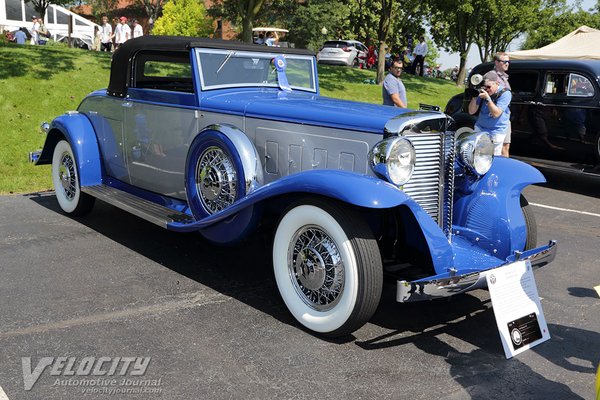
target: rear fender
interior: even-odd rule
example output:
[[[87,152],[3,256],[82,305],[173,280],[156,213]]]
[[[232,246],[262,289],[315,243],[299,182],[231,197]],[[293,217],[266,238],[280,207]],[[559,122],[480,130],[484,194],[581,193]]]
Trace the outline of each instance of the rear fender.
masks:
[[[80,186],[88,186],[97,185],[102,183],[102,168],[100,155],[97,138],[92,125],[88,118],[83,114],[76,112],[70,112],[54,119],[51,124],[41,155],[35,165],[51,164],[54,150],[57,143],[64,138],[69,142],[75,156],[79,173]]]

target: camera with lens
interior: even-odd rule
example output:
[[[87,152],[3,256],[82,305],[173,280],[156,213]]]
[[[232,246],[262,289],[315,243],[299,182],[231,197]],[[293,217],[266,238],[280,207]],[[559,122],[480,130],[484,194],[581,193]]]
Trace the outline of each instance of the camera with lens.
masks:
[[[469,92],[470,97],[474,97],[476,96],[483,91],[484,81],[483,76],[480,74],[473,74],[470,78],[469,80],[470,84],[470,88]]]

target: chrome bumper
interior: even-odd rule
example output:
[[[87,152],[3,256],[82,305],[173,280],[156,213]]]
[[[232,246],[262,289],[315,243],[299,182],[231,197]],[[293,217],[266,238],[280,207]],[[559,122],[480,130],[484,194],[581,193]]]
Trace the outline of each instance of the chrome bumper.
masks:
[[[429,300],[448,297],[476,289],[482,288],[486,287],[486,280],[484,272],[498,268],[517,261],[525,261],[529,260],[533,269],[539,268],[553,261],[555,257],[557,244],[556,241],[550,241],[548,245],[527,251],[523,252],[515,252],[515,254],[507,258],[506,262],[495,267],[464,274],[458,275],[439,276],[410,282],[404,281],[397,281],[397,294],[396,298],[397,302],[411,302]]]

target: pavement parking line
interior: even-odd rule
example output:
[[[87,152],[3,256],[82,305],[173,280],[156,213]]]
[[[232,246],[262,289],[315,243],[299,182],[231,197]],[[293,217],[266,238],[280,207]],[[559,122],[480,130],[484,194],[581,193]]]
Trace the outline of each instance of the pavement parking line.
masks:
[[[570,209],[551,206],[535,203],[529,203],[530,205],[539,207],[561,211],[571,212],[580,214],[585,215],[600,217],[600,214],[583,211],[576,210]]]
[[[6,394],[0,385],[0,400],[9,400],[8,396]]]

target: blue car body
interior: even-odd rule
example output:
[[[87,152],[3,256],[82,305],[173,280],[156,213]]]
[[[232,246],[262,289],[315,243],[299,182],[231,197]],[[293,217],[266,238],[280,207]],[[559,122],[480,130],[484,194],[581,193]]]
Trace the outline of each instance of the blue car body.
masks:
[[[266,54],[265,66],[285,57],[287,68],[268,69],[255,88],[237,76],[235,70],[258,75],[266,48],[211,41],[156,37],[131,40],[114,54],[109,89],[93,92],[83,100],[78,110],[55,118],[47,129],[48,136],[36,164],[58,163],[55,149],[61,140],[69,143],[75,167],[69,169],[68,151],[59,158],[55,179],[59,200],[68,203],[74,190],[76,199],[99,198],[171,230],[181,232],[197,231],[215,243],[233,243],[245,237],[268,216],[281,216],[300,199],[310,198],[342,205],[365,220],[377,242],[383,264],[414,263],[407,275],[398,277],[398,301],[424,300],[464,292],[481,286],[481,272],[527,258],[537,267],[554,259],[555,243],[537,248],[528,243],[531,226],[525,214],[522,191],[527,185],[544,182],[543,176],[532,167],[515,160],[497,157],[483,175],[476,174],[460,161],[450,119],[438,111],[419,111],[320,97],[315,58],[305,51],[281,50]],[[410,180],[400,185],[387,179],[374,166],[378,145],[404,137],[413,149],[413,170]],[[183,77],[153,76],[163,72],[145,68],[152,62],[185,66]],[[334,329],[306,326],[315,331],[338,334],[356,326],[345,323]],[[414,290],[415,285],[434,285],[437,295]],[[222,73],[224,83],[210,81]],[[380,158],[384,169],[392,160]],[[208,153],[212,157],[206,166],[202,161]],[[213,70],[202,69],[213,62]]]

